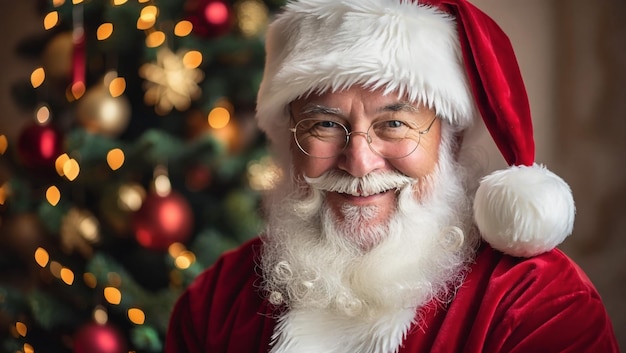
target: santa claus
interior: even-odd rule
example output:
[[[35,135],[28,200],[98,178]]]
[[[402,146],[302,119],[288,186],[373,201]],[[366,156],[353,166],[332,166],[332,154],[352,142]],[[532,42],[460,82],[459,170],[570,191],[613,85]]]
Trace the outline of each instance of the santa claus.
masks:
[[[284,175],[264,201],[268,229],[261,236],[226,254],[187,289],[173,310],[165,352],[378,353],[417,352],[617,352],[614,333],[599,295],[587,277],[568,257],[555,248],[572,231],[575,209],[570,189],[562,179],[534,161],[534,146],[528,100],[513,51],[505,33],[487,16],[465,0],[301,0],[288,3],[268,29],[265,73],[258,95],[257,117],[260,128],[265,132]],[[483,170],[484,158],[471,136],[486,128],[510,167],[490,172]]]

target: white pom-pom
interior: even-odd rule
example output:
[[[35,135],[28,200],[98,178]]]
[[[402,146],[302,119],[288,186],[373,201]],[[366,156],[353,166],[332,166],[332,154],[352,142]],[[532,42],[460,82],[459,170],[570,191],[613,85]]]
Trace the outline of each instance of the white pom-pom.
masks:
[[[558,176],[542,166],[535,164],[531,166],[514,166],[494,172],[482,179],[474,201],[474,218],[483,238],[494,248],[512,256],[525,257],[533,256],[549,251],[561,243],[572,231],[574,221],[575,209],[571,188]]]

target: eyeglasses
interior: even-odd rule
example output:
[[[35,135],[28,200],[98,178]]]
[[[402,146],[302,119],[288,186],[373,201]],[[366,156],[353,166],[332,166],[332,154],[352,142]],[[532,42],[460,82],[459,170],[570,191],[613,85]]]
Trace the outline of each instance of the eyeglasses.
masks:
[[[412,123],[401,120],[387,120],[374,122],[366,132],[351,131],[344,125],[337,121],[309,118],[298,121],[294,128],[290,128],[296,143],[302,152],[312,157],[321,158],[332,158],[341,154],[347,146],[351,136],[362,134],[373,152],[385,158],[396,159],[406,157],[416,150],[421,140],[421,136],[429,132],[435,121],[436,117],[426,125],[425,129],[421,130]]]

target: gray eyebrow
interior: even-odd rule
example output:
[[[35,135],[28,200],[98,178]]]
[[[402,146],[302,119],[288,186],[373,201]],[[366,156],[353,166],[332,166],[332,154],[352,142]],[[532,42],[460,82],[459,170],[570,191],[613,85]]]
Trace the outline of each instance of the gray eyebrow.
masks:
[[[314,114],[331,115],[340,117],[344,116],[342,112],[339,108],[335,108],[329,107],[322,105],[313,103],[309,103],[304,106],[301,112],[302,115]],[[418,108],[413,104],[409,102],[405,101],[400,101],[381,107],[377,112],[399,112],[403,111],[408,112],[419,112]]]
[[[402,102],[398,102],[387,105],[378,110],[381,112],[387,111],[394,112],[398,112],[402,111],[409,112],[417,112],[420,110],[415,105],[409,102],[405,101],[400,101]]]
[[[337,108],[333,108],[317,104],[310,103],[306,105],[305,106],[302,111],[301,114],[319,114],[328,115],[343,116],[341,110]]]

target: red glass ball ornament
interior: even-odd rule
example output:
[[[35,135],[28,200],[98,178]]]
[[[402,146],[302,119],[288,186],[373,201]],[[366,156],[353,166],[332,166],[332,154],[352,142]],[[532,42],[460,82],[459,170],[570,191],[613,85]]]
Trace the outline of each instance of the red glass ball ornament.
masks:
[[[18,156],[23,164],[27,167],[37,169],[49,169],[53,172],[55,160],[62,154],[63,148],[63,138],[60,131],[49,125],[42,125],[34,123],[25,127],[19,135],[17,143],[17,150]]]
[[[227,1],[221,0],[191,0],[186,4],[187,12],[187,18],[193,25],[193,29],[194,33],[203,37],[211,38],[220,36],[229,32],[233,24],[233,12],[231,7]]]
[[[75,335],[73,349],[74,353],[124,353],[128,352],[126,340],[119,330],[108,324],[101,325],[96,323],[88,323],[80,328]]]
[[[176,242],[184,243],[188,240],[191,234],[193,226],[193,215],[191,207],[185,198],[175,191],[171,191],[167,196],[160,196],[154,193],[148,195],[139,210],[133,214],[133,226],[137,242],[146,248],[161,251],[167,250],[170,245]]]

